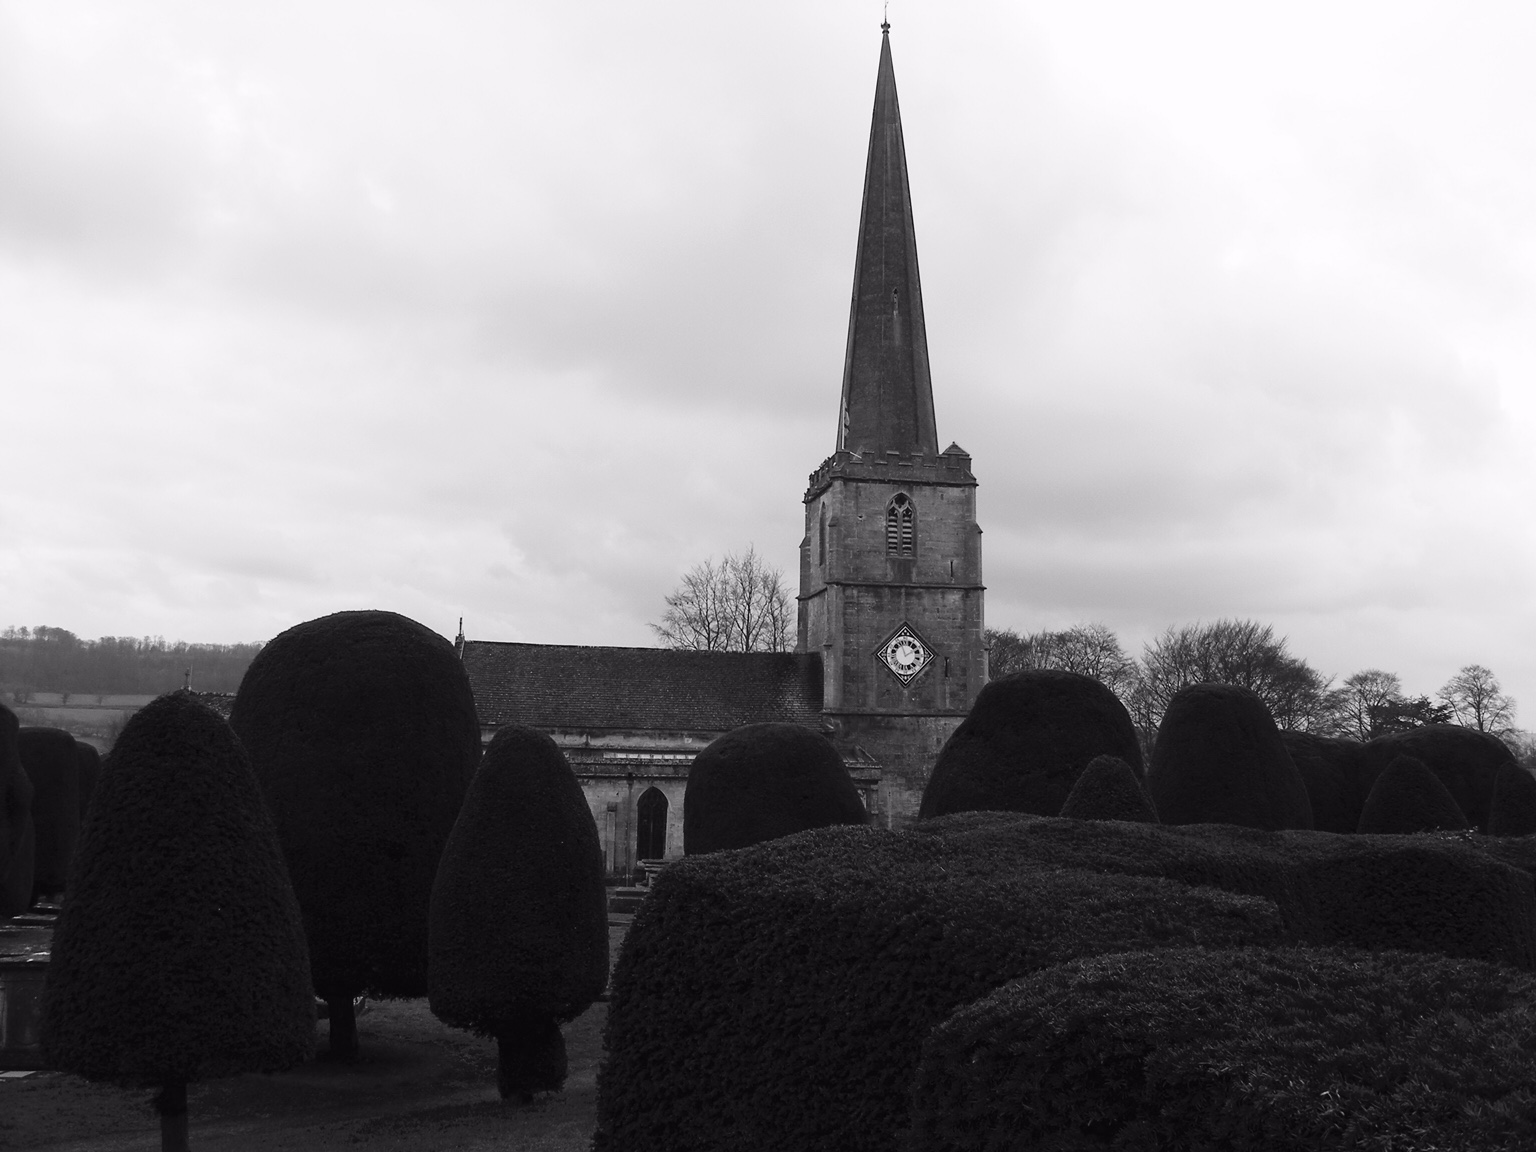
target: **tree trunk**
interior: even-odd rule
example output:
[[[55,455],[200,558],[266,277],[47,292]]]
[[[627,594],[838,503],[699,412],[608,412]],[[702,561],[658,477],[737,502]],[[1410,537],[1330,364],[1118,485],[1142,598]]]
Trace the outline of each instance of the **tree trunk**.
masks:
[[[353,1000],[351,993],[327,997],[327,1013],[329,1024],[329,1059],[351,1061],[356,1059],[359,1049]]]
[[[160,1117],[162,1152],[189,1152],[186,1083],[178,1081],[164,1084],[153,1100],[153,1104]]]
[[[566,1078],[568,1065],[564,1041],[558,1023],[550,1016],[519,1020],[497,1034],[499,1063],[498,1070],[498,1089],[503,1100],[516,1096],[524,1103],[532,1102],[534,1092],[560,1090]]]

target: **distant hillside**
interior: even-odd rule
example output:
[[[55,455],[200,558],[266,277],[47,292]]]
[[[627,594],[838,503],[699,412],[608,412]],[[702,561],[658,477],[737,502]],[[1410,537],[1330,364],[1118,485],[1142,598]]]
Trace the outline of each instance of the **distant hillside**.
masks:
[[[168,642],[162,637],[105,637],[85,641],[63,628],[40,626],[35,628],[9,627],[0,633],[0,690],[11,704],[28,704],[33,694],[155,695],[183,687],[190,669],[191,687],[202,692],[235,693],[247,667],[263,646],[261,642],[226,645]]]

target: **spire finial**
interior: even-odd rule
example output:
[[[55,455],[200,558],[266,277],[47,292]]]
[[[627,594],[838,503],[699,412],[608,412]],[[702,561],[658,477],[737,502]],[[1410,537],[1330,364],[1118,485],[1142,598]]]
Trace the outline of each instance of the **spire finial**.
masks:
[[[881,29],[883,34],[888,34],[890,26],[888,16],[889,0],[884,0],[882,22]]]

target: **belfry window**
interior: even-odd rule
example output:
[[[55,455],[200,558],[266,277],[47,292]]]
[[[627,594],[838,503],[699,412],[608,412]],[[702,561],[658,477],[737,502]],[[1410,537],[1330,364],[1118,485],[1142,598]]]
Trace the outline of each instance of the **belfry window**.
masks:
[[[909,496],[905,493],[897,493],[888,504],[886,518],[887,551],[890,556],[909,557],[914,555],[914,531],[915,509]]]

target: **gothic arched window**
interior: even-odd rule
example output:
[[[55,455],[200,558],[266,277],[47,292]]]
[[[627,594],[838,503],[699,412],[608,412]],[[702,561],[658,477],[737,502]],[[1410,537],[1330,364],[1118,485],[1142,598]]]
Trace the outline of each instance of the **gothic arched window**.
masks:
[[[909,557],[914,555],[914,531],[915,509],[909,495],[898,492],[887,506],[886,521],[887,551],[890,556]]]

